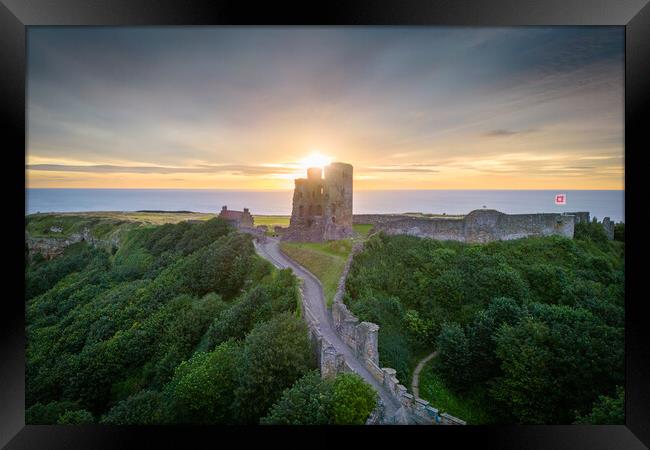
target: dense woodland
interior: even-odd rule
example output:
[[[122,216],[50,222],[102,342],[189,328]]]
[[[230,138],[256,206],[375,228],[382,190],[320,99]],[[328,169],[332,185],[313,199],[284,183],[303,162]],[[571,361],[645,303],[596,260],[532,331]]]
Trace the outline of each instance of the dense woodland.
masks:
[[[577,224],[574,239],[555,236],[471,245],[405,236],[374,235],[367,241],[364,251],[355,257],[348,280],[345,301],[360,319],[380,324],[379,341],[380,366],[396,368],[399,379],[406,385],[410,384],[411,372],[420,357],[437,350],[439,354],[433,361],[433,369],[451,392],[482,409],[482,422],[547,424],[560,423],[623,423],[624,341],[624,225],[617,225],[614,242],[608,240],[599,222]]]
[[[296,279],[289,270],[279,271],[256,255],[250,236],[236,232],[218,218],[199,223],[180,223],[136,228],[128,232],[120,247],[107,252],[82,242],[69,246],[62,256],[47,261],[36,255],[26,255],[26,423],[31,424],[76,423],[141,424],[188,423],[212,424],[363,423],[375,406],[375,392],[356,375],[344,374],[324,381],[315,372],[316,362],[300,312]]]

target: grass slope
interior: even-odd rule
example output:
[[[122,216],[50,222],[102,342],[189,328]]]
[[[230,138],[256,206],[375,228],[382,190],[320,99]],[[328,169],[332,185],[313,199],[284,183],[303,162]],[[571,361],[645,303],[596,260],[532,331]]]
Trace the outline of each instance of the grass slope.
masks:
[[[115,231],[115,227],[127,224],[131,227],[135,225],[159,225],[167,223],[176,223],[187,220],[207,220],[216,216],[214,214],[204,213],[143,212],[142,212],[75,212],[71,213],[39,213],[26,216],[26,228],[30,235],[37,237],[66,237],[75,232],[79,232],[85,228],[89,228],[92,234],[99,237],[108,232]],[[59,233],[50,231],[50,227],[58,227],[63,230]]]
[[[323,287],[324,293],[328,307],[332,303],[337,287],[347,259],[352,247],[352,242],[349,240],[341,240],[337,241],[330,241],[322,243],[307,243],[281,242],[281,248],[283,252],[313,273],[320,281]]]
[[[360,238],[366,238],[373,226],[372,224],[354,224],[353,226],[353,230],[356,236]]]
[[[274,215],[254,215],[253,217],[255,226],[261,225],[265,225],[271,228],[275,226],[280,226],[285,227],[289,226],[290,216]]]
[[[420,377],[420,396],[441,412],[445,412],[466,421],[469,425],[476,424],[485,424],[490,422],[490,417],[481,403],[478,397],[470,395],[461,397],[449,390],[445,385],[440,376],[433,371],[432,363],[430,360],[422,370]]]

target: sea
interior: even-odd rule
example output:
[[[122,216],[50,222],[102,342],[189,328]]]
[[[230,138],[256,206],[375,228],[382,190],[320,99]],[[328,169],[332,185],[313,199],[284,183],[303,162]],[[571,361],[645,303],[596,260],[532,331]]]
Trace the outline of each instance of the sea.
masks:
[[[476,209],[488,208],[511,214],[586,211],[600,220],[606,216],[616,222],[625,222],[624,190],[395,190],[354,190],[353,213],[358,214],[369,214],[414,212],[455,215],[464,214]],[[217,212],[226,204],[229,209],[238,210],[248,207],[253,215],[291,215],[292,191],[213,190],[203,189],[55,189],[27,188],[26,193],[25,213],[50,212],[115,211],[159,210],[172,211]],[[566,194],[566,205],[555,205],[556,194]]]

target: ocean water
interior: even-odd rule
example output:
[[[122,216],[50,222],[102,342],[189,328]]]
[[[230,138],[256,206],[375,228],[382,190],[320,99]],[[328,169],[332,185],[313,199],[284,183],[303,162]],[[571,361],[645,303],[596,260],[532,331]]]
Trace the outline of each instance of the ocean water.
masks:
[[[356,190],[354,194],[354,214],[419,212],[428,213],[463,214],[485,207],[510,214],[579,211],[588,211],[597,218],[609,217],[616,222],[624,221],[624,191],[603,190],[597,191],[592,190],[586,191],[575,190],[561,191],[537,190],[422,190],[368,191]],[[287,215],[291,213],[292,191],[195,190],[165,189],[26,189],[26,214],[41,212],[118,211],[153,210],[186,210],[198,212],[218,212],[223,204],[236,211],[248,206],[252,214]],[[563,206],[555,205],[554,198],[557,193],[566,193],[567,204]]]

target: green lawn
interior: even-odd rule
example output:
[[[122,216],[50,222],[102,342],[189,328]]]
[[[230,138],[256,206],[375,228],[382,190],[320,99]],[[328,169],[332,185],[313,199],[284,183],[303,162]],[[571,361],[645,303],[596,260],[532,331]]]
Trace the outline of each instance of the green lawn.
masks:
[[[271,228],[274,226],[280,226],[285,227],[289,226],[290,216],[272,215],[254,215],[253,217],[255,226],[261,225],[265,225]]]
[[[324,293],[328,306],[331,306],[339,281],[352,246],[351,240],[339,240],[320,243],[306,243],[284,242],[280,244],[282,251],[314,274],[320,281],[323,287]]]
[[[485,424],[490,422],[490,418],[480,400],[480,399],[469,394],[466,396],[460,396],[449,390],[445,385],[441,377],[434,372],[432,365],[432,361],[429,361],[420,374],[420,397],[430,402],[431,405],[436,408],[442,413],[446,412],[465,421],[469,424]]]
[[[119,225],[128,224],[132,225],[138,223],[148,225],[159,225],[167,223],[176,223],[186,220],[207,220],[217,215],[208,213],[140,212],[109,212],[84,212],[62,213],[39,213],[26,216],[26,229],[32,236],[63,237],[75,232],[79,232],[84,228],[89,228],[91,232],[98,237],[112,230]],[[49,231],[51,227],[58,227],[63,230],[58,233]]]
[[[354,224],[353,226],[353,230],[355,234],[359,235],[359,237],[364,238],[368,235],[373,226],[372,224]]]

